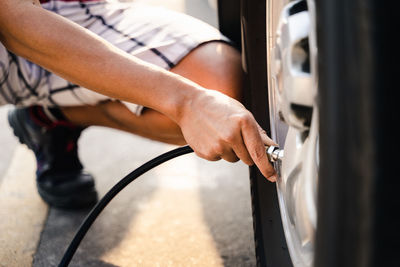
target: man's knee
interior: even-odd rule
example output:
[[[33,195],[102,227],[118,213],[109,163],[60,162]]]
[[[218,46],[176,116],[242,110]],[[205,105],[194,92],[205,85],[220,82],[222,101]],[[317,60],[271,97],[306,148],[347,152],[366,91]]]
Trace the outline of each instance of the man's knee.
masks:
[[[206,88],[217,90],[232,97],[241,100],[242,80],[241,56],[238,50],[228,44],[221,42],[210,42],[202,45],[192,51],[174,68],[171,71],[181,75],[197,83]]]

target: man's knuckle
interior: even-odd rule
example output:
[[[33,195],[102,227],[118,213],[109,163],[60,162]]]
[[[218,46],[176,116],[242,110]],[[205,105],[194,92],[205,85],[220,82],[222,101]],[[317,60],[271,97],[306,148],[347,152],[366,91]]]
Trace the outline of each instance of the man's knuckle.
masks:
[[[212,149],[213,153],[217,155],[223,155],[224,151],[224,148],[222,144],[218,143],[216,145],[215,143]]]
[[[235,142],[235,133],[230,131],[231,132],[227,132],[223,134],[222,139],[225,142],[229,144],[234,144]]]
[[[230,156],[232,157],[228,157],[225,159],[229,162],[233,163],[238,161],[240,159],[235,156]]]
[[[212,151],[210,150],[206,150],[208,151],[204,151],[198,152],[200,151],[195,151],[195,153],[198,157],[208,160],[212,161],[216,161],[220,159],[221,158]]]
[[[201,158],[207,159],[207,155],[204,153],[200,151],[194,151],[197,156]]]
[[[242,114],[240,119],[241,125],[246,127],[247,126],[251,125],[253,122],[253,118],[250,113],[247,112]]]

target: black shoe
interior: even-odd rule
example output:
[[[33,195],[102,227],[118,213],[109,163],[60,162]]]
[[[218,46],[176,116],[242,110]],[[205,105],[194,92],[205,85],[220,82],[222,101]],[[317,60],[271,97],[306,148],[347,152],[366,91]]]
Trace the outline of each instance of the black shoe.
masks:
[[[27,145],[35,154],[37,162],[37,169],[36,174],[38,191],[40,195],[49,205],[60,208],[64,208],[75,209],[92,207],[97,201],[97,193],[95,189],[94,179],[91,175],[83,171],[83,167],[78,157],[77,141],[83,129],[68,123],[54,123],[51,125],[45,125],[38,120],[33,113],[31,108],[18,108],[11,110],[8,114],[8,119],[9,123],[20,142]]]

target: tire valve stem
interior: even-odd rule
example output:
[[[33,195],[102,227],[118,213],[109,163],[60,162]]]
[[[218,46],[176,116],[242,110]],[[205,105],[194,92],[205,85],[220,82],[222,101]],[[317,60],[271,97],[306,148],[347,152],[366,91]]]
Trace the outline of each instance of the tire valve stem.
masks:
[[[284,150],[279,148],[275,146],[266,146],[266,153],[270,162],[273,163],[282,160],[284,156]]]

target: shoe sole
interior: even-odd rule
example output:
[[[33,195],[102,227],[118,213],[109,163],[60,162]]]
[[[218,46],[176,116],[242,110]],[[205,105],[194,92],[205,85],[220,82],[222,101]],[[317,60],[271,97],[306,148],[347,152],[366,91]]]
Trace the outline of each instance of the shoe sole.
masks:
[[[93,207],[97,203],[98,197],[96,190],[93,188],[92,190],[69,195],[65,196],[62,196],[50,194],[37,186],[39,194],[45,202],[51,206],[56,208],[67,209],[85,209]]]

